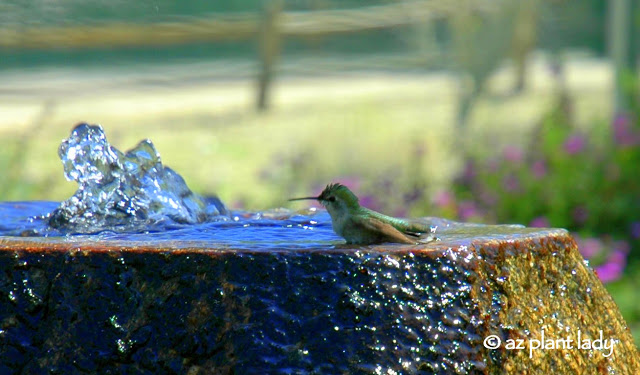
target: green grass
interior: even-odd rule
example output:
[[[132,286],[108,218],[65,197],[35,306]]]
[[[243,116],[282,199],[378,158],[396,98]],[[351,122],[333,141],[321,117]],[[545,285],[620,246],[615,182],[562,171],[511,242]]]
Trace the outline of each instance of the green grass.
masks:
[[[57,153],[58,144],[78,121],[102,124],[111,143],[124,152],[146,137],[154,142],[165,163],[180,173],[194,191],[205,194],[218,193],[226,203],[243,201],[248,208],[257,209],[282,205],[291,194],[307,194],[311,185],[327,183],[340,176],[357,176],[374,185],[381,176],[390,175],[401,181],[410,180],[415,170],[410,163],[420,164],[420,172],[428,179],[430,192],[447,184],[460,166],[460,154],[454,145],[462,137],[472,147],[493,151],[507,143],[524,142],[528,133],[552,100],[552,86],[547,73],[534,67],[531,89],[519,96],[506,96],[509,74],[498,74],[491,84],[491,93],[479,101],[468,129],[462,133],[452,127],[456,106],[456,81],[448,75],[389,75],[379,74],[279,80],[274,86],[273,110],[266,114],[258,114],[253,110],[254,86],[252,81],[205,82],[186,85],[175,81],[154,89],[136,83],[122,86],[108,85],[109,79],[96,72],[55,71],[38,75],[12,76],[12,84],[46,88],[18,98],[10,97],[0,107],[0,161],[5,170],[19,169],[1,200],[64,199],[73,193],[76,184],[64,181]],[[606,73],[600,68],[583,74],[602,78],[572,83],[572,69],[568,69],[569,83],[581,93],[576,99],[577,116],[587,119],[606,112],[609,104],[600,100],[606,92]],[[28,133],[46,100],[54,102],[41,127],[30,136],[27,145],[29,152],[17,165],[7,165],[11,146]],[[422,147],[425,151],[417,163],[413,151]],[[55,81],[58,76],[65,78],[61,83]],[[296,159],[301,165],[289,162]]]

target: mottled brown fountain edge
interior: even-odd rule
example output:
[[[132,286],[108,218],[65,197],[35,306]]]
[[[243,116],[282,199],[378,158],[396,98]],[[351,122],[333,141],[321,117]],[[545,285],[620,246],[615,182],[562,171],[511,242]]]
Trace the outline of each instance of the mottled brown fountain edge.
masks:
[[[562,230],[539,237],[534,237],[513,241],[474,241],[474,251],[483,258],[478,273],[486,281],[484,295],[480,283],[475,284],[472,296],[476,301],[488,303],[491,299],[488,295],[496,289],[505,297],[496,317],[486,316],[488,330],[485,336],[495,334],[498,325],[511,328],[506,330],[508,339],[523,339],[526,346],[530,338],[540,339],[542,329],[552,341],[569,337],[575,339],[577,330],[581,331],[583,338],[597,339],[602,329],[604,339],[613,338],[618,340],[610,357],[606,358],[599,352],[574,349],[522,350],[501,350],[503,370],[507,373],[541,373],[640,374],[640,356],[630,331],[615,302],[602,283],[593,269],[587,266],[574,239],[568,232]],[[488,313],[492,308],[486,304],[479,309]],[[548,295],[563,294],[559,298],[547,298]],[[545,303],[540,303],[540,298],[544,298]],[[562,298],[565,294],[572,298]]]

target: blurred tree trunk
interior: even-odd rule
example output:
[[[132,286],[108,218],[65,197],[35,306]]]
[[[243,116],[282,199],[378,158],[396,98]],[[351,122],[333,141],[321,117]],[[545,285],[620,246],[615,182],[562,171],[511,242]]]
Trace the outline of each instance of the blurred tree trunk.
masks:
[[[511,44],[511,54],[515,64],[516,70],[516,83],[514,89],[516,93],[522,92],[526,86],[527,66],[528,61],[531,52],[535,47],[537,40],[538,8],[538,0],[523,0],[518,2],[518,6],[516,12],[513,38]]]
[[[496,13],[482,15],[473,11],[473,0],[466,0],[457,2],[457,11],[450,19],[453,35],[453,52],[457,67],[461,73],[460,95],[458,106],[456,122],[458,129],[463,130],[466,126],[474,104],[482,92],[487,81],[496,69],[509,54],[512,40],[517,11],[519,7],[518,2],[500,1],[501,7]]]
[[[258,80],[258,92],[257,107],[258,111],[263,111],[267,109],[269,104],[269,94],[274,72],[274,66],[279,56],[281,44],[278,21],[283,8],[283,0],[270,0],[265,6],[262,28],[259,35],[259,41],[261,69]]]
[[[628,86],[635,69],[635,57],[632,32],[633,28],[633,8],[632,0],[610,0],[608,14],[609,53],[614,67],[614,115],[628,112],[632,106],[632,96]]]

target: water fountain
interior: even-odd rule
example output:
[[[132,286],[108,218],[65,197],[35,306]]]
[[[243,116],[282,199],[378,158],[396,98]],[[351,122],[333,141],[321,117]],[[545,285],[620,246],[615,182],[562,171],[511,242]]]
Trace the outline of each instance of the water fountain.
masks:
[[[144,141],[125,154],[110,146],[100,127],[81,124],[59,148],[66,176],[80,183],[78,191],[66,202],[0,202],[0,373],[154,373],[308,373],[401,374],[424,373],[640,373],[638,352],[616,305],[581,256],[566,230],[463,224],[435,218],[423,219],[437,226],[441,241],[417,245],[346,246],[332,231],[329,216],[323,210],[298,212],[280,209],[263,212],[229,212],[217,197],[203,198],[190,191],[181,177],[163,164],[151,141]],[[572,337],[616,339],[613,350],[568,348],[538,349],[507,347],[507,342],[531,342],[545,334],[554,339]]]

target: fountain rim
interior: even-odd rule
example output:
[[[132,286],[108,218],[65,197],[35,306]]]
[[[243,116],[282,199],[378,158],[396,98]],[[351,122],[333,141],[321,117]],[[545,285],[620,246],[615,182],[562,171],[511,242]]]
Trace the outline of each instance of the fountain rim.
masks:
[[[102,239],[98,240],[92,240],[85,237],[32,237],[0,236],[0,251],[22,251],[36,253],[54,253],[58,252],[69,253],[100,253],[123,252],[133,253],[210,254],[277,254],[340,253],[344,254],[367,253],[440,253],[450,251],[459,252],[476,249],[487,246],[503,246],[519,242],[561,239],[575,241],[566,229],[552,228],[520,228],[520,232],[514,232],[511,238],[497,238],[489,232],[485,235],[466,235],[447,230],[440,234],[441,240],[422,244],[410,245],[389,243],[377,245],[354,245],[342,243],[331,244],[331,247],[303,248],[282,246],[282,248],[256,249],[249,246],[241,246],[198,240],[147,240],[143,241]],[[454,233],[458,236],[448,237]]]

